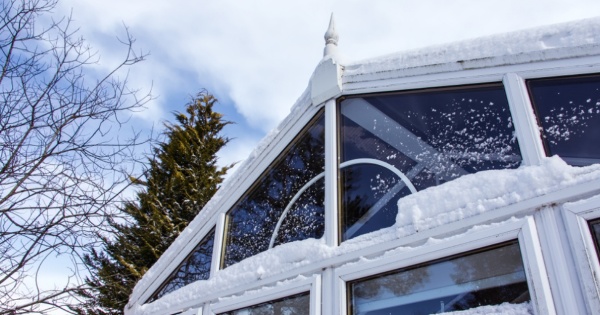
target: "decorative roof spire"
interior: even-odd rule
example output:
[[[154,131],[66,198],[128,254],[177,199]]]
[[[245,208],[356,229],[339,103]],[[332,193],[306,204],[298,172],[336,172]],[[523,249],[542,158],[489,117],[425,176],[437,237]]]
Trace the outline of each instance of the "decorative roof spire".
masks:
[[[342,93],[342,67],[337,61],[337,51],[338,35],[335,29],[334,17],[332,13],[328,29],[325,34],[325,41],[324,56],[314,71],[310,81],[311,93],[311,98],[314,105],[321,104],[326,101],[334,99]]]
[[[337,45],[339,37],[335,29],[335,27],[334,16],[332,12],[331,16],[329,26],[324,36],[326,45],[325,46],[324,53],[324,57],[336,55],[337,51]]]

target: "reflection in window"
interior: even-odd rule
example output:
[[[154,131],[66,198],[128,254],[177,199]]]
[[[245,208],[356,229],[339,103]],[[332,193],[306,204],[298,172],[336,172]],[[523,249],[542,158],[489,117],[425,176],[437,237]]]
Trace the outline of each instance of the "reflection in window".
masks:
[[[595,219],[597,220],[590,221],[589,224],[591,232],[594,242],[596,249],[597,254],[600,255],[600,219]]]
[[[527,82],[532,98],[532,102],[538,116],[538,121],[542,128],[543,139],[547,155],[558,155],[571,165],[582,166],[600,162],[600,102],[600,75],[579,77],[568,77],[532,80]]]
[[[384,275],[356,281],[349,284],[349,293],[351,314],[431,314],[470,309],[485,305],[497,305],[505,302],[514,303],[522,303],[530,300],[526,277],[518,243],[514,242],[463,256],[447,259],[423,266],[397,271]]]
[[[505,92],[501,83],[488,85],[430,90],[347,98],[340,102],[340,137],[341,141],[340,158],[342,213],[342,239],[346,240],[394,224],[397,211],[397,200],[411,193],[458,178],[463,175],[485,170],[515,168],[521,164],[521,156],[514,130]]]
[[[208,279],[210,275],[210,270],[212,259],[213,247],[215,231],[214,227],[192,252],[180,265],[175,273],[168,278],[163,286],[150,298],[148,302],[151,302],[158,299],[167,294],[195,281]]]
[[[309,293],[304,293],[296,296],[288,297],[282,299],[261,304],[229,312],[221,313],[219,315],[310,315],[310,297]]]
[[[226,243],[223,264],[226,267],[277,245],[293,241],[322,237],[324,230],[324,116],[322,111],[313,123],[301,133],[297,138],[280,156],[273,164],[260,178],[255,185],[228,213]]]

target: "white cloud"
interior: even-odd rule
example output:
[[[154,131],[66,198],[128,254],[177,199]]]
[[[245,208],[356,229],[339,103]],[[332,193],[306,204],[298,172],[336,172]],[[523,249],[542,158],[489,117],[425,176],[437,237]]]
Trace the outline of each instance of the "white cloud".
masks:
[[[340,49],[350,60],[360,59],[401,50],[534,26],[591,16],[600,9],[600,2],[589,0],[533,0],[529,1],[507,0],[396,1],[386,0],[373,1],[343,0],[276,1],[272,0],[242,1],[227,0],[215,1],[153,1],[133,0],[125,1],[107,0],[102,2],[66,0],[61,4],[65,8],[73,7],[76,20],[81,23],[83,32],[91,35],[90,40],[94,43],[99,35],[113,37],[122,31],[123,23],[129,26],[132,32],[139,40],[138,45],[151,52],[150,60],[137,69],[133,81],[147,87],[150,81],[154,83],[154,91],[160,96],[192,93],[199,87],[205,87],[228,93],[225,97],[231,99],[249,126],[265,132],[274,127],[288,112],[291,106],[307,85],[310,75],[320,58],[323,46],[323,34],[326,29],[330,12],[335,12],[340,33]],[[144,119],[156,119],[169,106],[164,98],[159,98]]]

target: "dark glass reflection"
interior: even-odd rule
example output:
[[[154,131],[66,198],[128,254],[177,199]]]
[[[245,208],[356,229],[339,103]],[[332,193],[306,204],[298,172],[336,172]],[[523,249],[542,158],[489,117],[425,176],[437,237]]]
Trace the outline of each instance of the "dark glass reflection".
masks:
[[[354,165],[341,169],[341,175],[342,181],[345,185],[343,199],[344,210],[342,216],[344,239],[348,239],[354,236],[360,235],[383,228],[391,226],[395,221],[397,213],[397,201],[399,197],[410,194],[410,191],[396,175],[389,170],[377,165]],[[367,186],[369,190],[365,189]]]
[[[314,122],[302,132],[287,150],[274,162],[272,167],[263,174],[252,189],[232,208],[228,214],[226,245],[223,264],[226,267],[268,249],[273,238],[275,245],[309,238],[321,238],[324,231],[324,181],[321,179],[307,186],[307,183],[324,172],[324,116],[321,112]],[[299,198],[293,203],[294,196]]]
[[[423,266],[398,271],[381,276],[356,281],[349,284],[351,314],[381,315],[386,314],[431,314],[463,310],[485,305],[497,305],[505,302],[514,303],[522,303],[530,300],[525,273],[518,243],[517,242],[437,262]]]
[[[340,102],[341,173],[342,215],[342,239],[344,240],[394,224],[398,199],[413,192],[452,180],[464,175],[484,170],[514,168],[518,167],[522,161],[505,92],[501,84],[430,90],[349,98]],[[406,179],[401,179],[394,170],[406,175]],[[379,165],[373,161],[386,162]],[[357,164],[352,161],[364,161]]]
[[[297,240],[301,240],[311,238],[320,238],[324,233],[324,213],[323,209],[324,201],[324,177],[308,188],[292,206],[279,227],[274,243],[275,246]]]
[[[195,281],[208,279],[210,275],[215,231],[214,227],[192,252],[180,265],[176,272],[170,276],[163,286],[150,298],[148,302],[151,302],[158,299],[167,294]]]
[[[590,221],[589,224],[591,232],[594,242],[596,249],[597,254],[600,255],[600,219],[595,219],[597,220]]]
[[[218,315],[292,315],[310,315],[310,297],[309,293],[304,293],[302,294],[264,303],[249,307],[229,312],[221,313]]]
[[[600,162],[600,103],[600,75],[579,77],[568,77],[532,80],[527,82],[539,123],[542,128],[543,141],[548,155],[558,155],[571,165],[582,166]]]

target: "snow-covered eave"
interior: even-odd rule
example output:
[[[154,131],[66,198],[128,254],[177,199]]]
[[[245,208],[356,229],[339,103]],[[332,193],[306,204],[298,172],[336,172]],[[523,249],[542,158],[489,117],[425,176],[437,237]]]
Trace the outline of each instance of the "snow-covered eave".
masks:
[[[329,246],[322,240],[309,239],[281,245],[251,257],[216,273],[211,279],[193,283],[149,304],[135,306],[137,314],[157,314],[174,305],[180,310],[239,293],[241,288],[254,289],[286,279],[292,279],[300,275],[311,275],[327,267],[357,260],[363,257],[377,257],[388,251],[404,247],[427,246],[426,241],[431,238],[442,238],[484,228],[490,224],[495,225],[515,217],[527,216],[540,209],[600,194],[600,164],[584,167],[571,167],[558,157],[544,158],[542,165],[526,166],[513,170],[492,170],[464,176],[451,182],[429,188],[401,199],[398,204],[400,210],[394,226],[364,235],[345,242],[338,246]]]
[[[367,60],[346,64],[342,80],[344,84],[377,80],[384,80],[445,72],[450,72],[530,63],[544,61],[600,55],[600,17],[588,19],[496,35],[489,36],[442,45],[438,45],[420,49],[411,50]]]
[[[311,102],[310,85],[301,95],[292,107],[288,116],[275,128],[266,135],[248,157],[242,161],[235,172],[226,178],[219,189],[199,213],[139,281],[134,288],[125,310],[131,309],[136,304],[143,304],[145,301],[180,263],[184,258],[197,244],[200,239],[215,226],[220,213],[226,212],[252,184],[257,176],[261,174],[276,157],[278,152],[285,148],[287,142],[281,140],[286,137],[291,139],[296,130],[304,126],[302,117],[312,117],[318,110]]]

